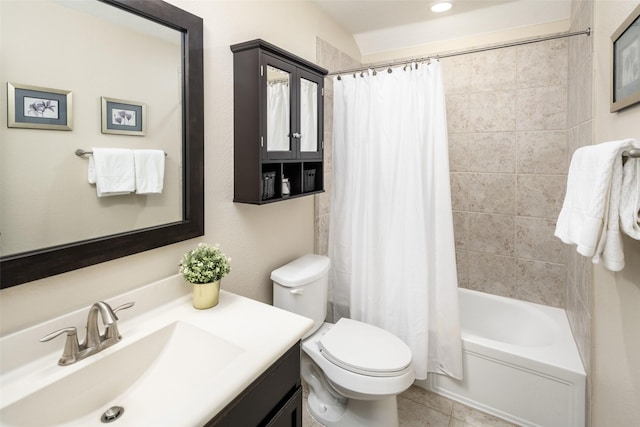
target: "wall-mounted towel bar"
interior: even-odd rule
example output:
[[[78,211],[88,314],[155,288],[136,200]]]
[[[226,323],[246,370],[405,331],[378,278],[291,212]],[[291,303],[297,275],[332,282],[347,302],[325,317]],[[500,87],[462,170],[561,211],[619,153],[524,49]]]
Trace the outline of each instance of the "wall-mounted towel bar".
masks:
[[[75,150],[75,155],[81,157],[85,155],[92,155],[93,153],[92,151],[88,151],[80,149],[76,149],[78,150]],[[165,151],[165,156],[167,156],[167,154]]]
[[[626,157],[635,158],[640,158],[640,149],[632,149],[628,151],[624,151],[622,154],[622,156]]]

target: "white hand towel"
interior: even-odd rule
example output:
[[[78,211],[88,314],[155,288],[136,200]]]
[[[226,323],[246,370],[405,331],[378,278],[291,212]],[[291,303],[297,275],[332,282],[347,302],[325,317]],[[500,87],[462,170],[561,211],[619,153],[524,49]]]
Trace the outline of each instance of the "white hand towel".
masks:
[[[135,164],[136,194],[155,194],[162,193],[164,176],[165,162],[165,153],[161,150],[134,150]]]
[[[135,175],[133,151],[128,149],[110,148],[92,148],[95,171],[95,177],[96,189],[98,197],[110,196],[130,193],[135,191]]]
[[[89,156],[88,165],[88,182],[91,184],[96,184],[96,177],[95,162],[93,156]]]
[[[619,227],[619,211],[622,188],[622,152],[635,147],[638,143],[633,139],[619,141],[613,141],[579,148],[574,154],[570,166],[565,199],[556,226],[555,235],[565,243],[577,245],[577,251],[584,256],[593,257],[593,262],[598,263],[602,258],[606,268],[618,271],[625,266]]]
[[[620,221],[622,230],[629,236],[636,240],[640,240],[640,159],[636,158],[628,158],[623,168],[623,180],[620,205]]]

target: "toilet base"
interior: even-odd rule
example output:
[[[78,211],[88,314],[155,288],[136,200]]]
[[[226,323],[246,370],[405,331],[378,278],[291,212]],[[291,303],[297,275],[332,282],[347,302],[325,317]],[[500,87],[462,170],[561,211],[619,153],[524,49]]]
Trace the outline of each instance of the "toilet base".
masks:
[[[342,402],[344,406],[340,408],[325,405],[314,392],[310,392],[307,401],[307,407],[309,412],[313,418],[327,427],[399,427],[397,404],[396,396],[387,396],[378,400],[366,400],[346,399]]]

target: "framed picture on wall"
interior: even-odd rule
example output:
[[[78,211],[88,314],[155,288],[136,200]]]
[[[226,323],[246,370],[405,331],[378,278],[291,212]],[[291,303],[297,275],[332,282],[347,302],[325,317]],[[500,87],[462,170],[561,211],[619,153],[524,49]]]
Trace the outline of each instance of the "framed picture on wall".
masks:
[[[101,121],[102,123],[102,133],[107,134],[116,134],[142,136],[146,135],[146,104],[130,101],[105,97],[101,97],[102,115]]]
[[[614,33],[611,38],[612,43],[611,46],[612,70],[611,83],[612,81],[610,111],[615,112],[640,102],[640,7],[639,5]]]
[[[16,84],[7,82],[7,124],[9,128],[24,128],[35,129],[64,130],[68,131],[72,130],[72,91],[54,89],[36,86]]]

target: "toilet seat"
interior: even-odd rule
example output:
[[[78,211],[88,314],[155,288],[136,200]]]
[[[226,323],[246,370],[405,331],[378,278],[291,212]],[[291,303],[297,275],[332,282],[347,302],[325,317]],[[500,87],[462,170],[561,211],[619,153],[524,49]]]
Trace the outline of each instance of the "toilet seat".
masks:
[[[323,335],[318,344],[321,353],[327,360],[348,371],[364,375],[376,377],[388,377],[402,375],[411,364],[412,358],[411,350],[404,342],[384,329],[351,319],[342,318],[328,331]]]

